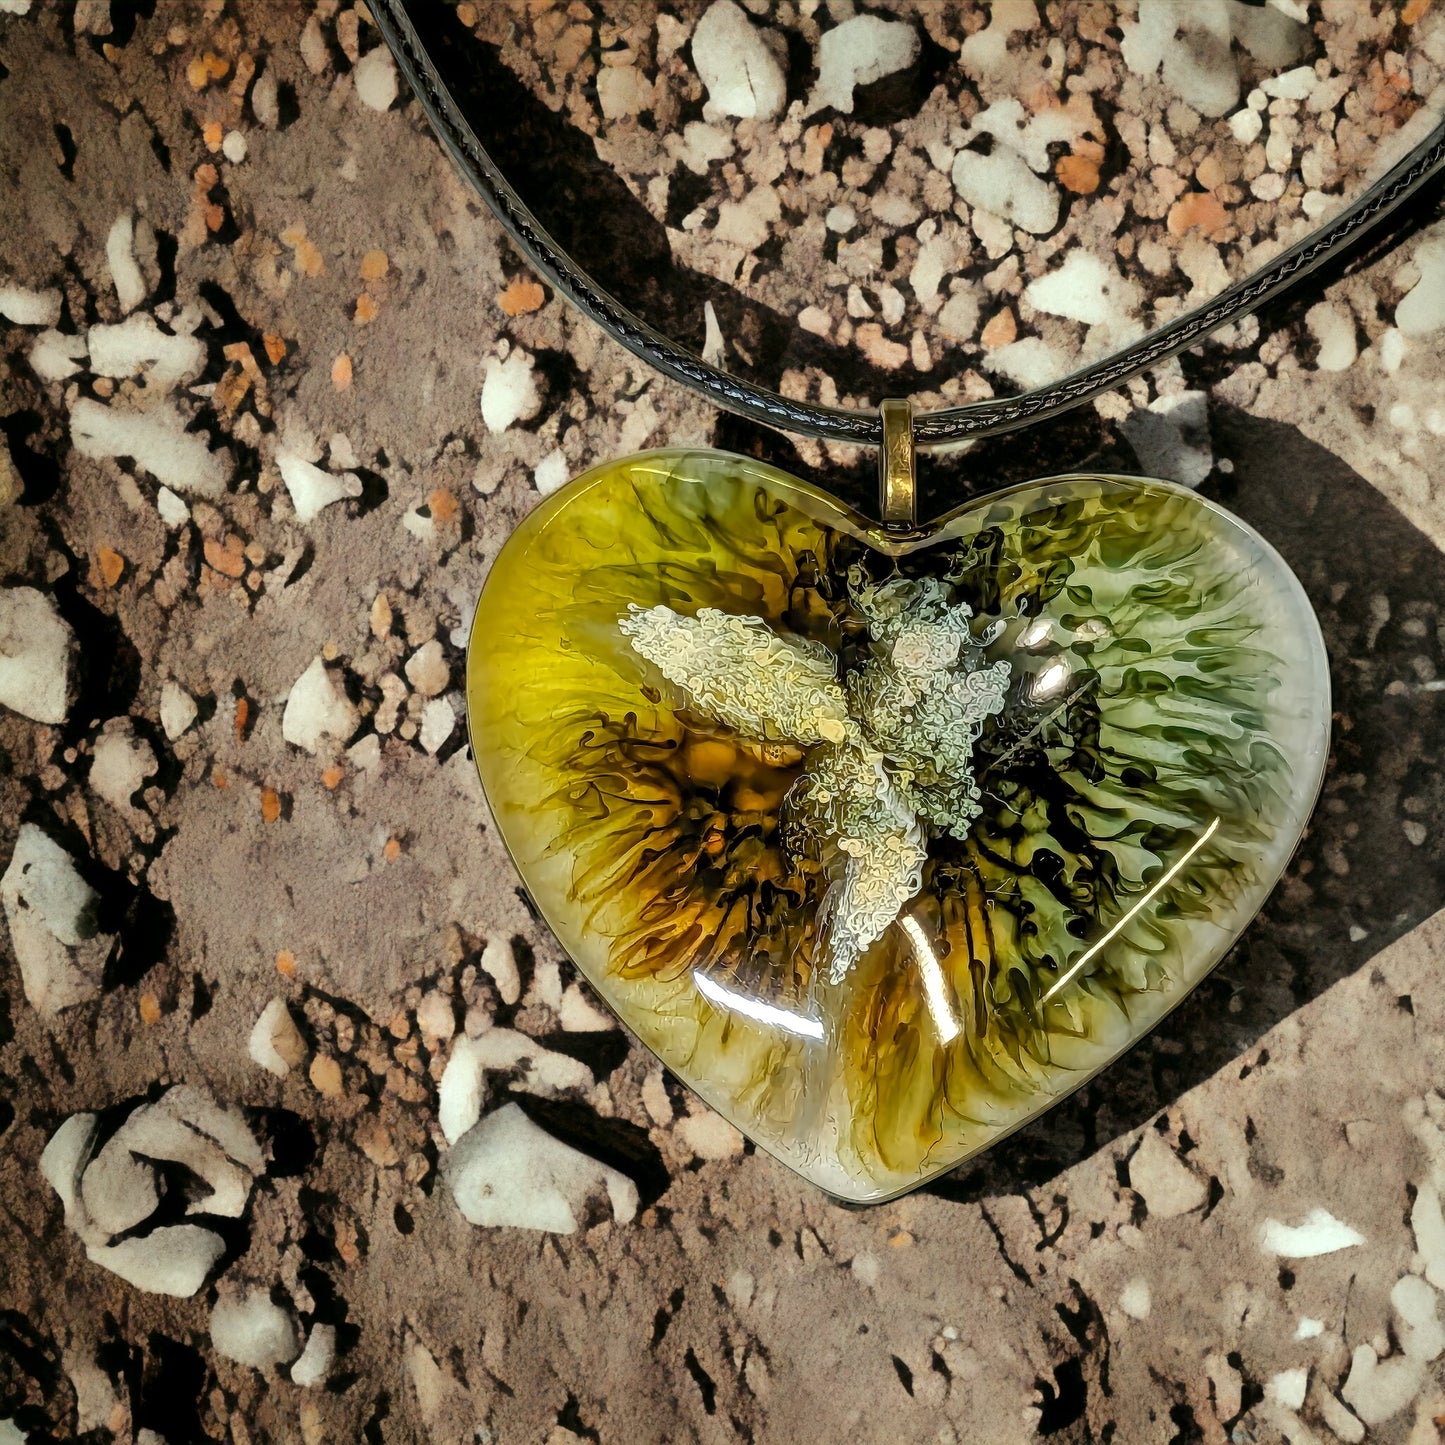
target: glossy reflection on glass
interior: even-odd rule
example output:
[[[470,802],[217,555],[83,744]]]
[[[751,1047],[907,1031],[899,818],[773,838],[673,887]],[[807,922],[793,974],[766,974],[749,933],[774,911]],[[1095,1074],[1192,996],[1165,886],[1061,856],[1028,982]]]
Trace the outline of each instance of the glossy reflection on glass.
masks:
[[[478,607],[467,669],[472,740],[493,814],[533,896],[569,953],[624,1021],[693,1089],[771,1153],[823,1188],[852,1201],[887,1199],[957,1164],[1069,1093],[1151,1027],[1205,975],[1256,910],[1289,858],[1317,792],[1328,740],[1328,671],[1317,623],[1297,581],[1270,547],[1229,514],[1168,483],[1086,475],[1032,483],[977,503],[924,537],[899,541],[776,469],[723,453],[673,451],[634,456],[595,469],[537,506],[497,557]]]

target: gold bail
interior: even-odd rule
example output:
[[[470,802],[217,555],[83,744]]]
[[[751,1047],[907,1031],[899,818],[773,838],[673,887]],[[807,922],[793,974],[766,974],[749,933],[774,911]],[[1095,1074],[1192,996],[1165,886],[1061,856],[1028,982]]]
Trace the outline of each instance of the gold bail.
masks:
[[[879,455],[880,507],[882,523],[888,528],[902,530],[914,528],[917,522],[915,450],[913,436],[913,416],[911,403],[905,399],[885,399],[879,404],[883,428],[883,440]]]

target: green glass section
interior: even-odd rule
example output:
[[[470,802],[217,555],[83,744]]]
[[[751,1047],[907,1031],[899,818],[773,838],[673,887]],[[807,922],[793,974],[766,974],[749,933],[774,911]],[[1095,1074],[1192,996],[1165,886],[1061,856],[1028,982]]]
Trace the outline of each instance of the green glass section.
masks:
[[[771,1153],[834,1194],[855,1201],[889,1198],[961,1162],[1082,1084],[1174,1007],[1220,958],[1282,872],[1318,791],[1329,736],[1328,672],[1318,627],[1305,595],[1277,553],[1235,518],[1182,488],[1139,479],[1077,475],[1028,484],[970,506],[925,536],[891,537],[799,481],[758,463],[714,451],[636,455],[595,469],[539,504],[495,559],[470,636],[468,703],[474,749],[494,819],[547,922],[604,999],[681,1079]],[[863,863],[884,873],[888,903],[850,931]],[[888,874],[887,849],[914,850]]]

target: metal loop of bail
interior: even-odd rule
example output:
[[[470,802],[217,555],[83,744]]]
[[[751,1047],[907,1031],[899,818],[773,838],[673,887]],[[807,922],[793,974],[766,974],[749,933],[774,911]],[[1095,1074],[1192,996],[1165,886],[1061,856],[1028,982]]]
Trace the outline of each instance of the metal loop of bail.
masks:
[[[916,472],[912,404],[906,399],[884,399],[879,406],[883,427],[883,438],[879,456],[879,489],[881,521],[889,530],[911,530],[917,526]]]

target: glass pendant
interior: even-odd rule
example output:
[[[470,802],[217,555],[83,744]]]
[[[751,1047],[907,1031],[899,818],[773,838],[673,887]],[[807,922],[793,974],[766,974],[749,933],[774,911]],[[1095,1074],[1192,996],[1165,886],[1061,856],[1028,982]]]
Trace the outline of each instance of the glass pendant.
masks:
[[[467,684],[472,743],[493,815],[538,908],[597,992],[673,1072],[761,1147],[834,1196],[855,1202],[887,1200],[952,1168],[1057,1102],[1128,1048],[1200,982],[1250,920],[1287,864],[1319,790],[1329,738],[1329,671],[1319,627],[1301,585],[1266,541],[1226,511],[1169,482],[1085,474],[1034,481],[968,505],[931,529],[900,532],[869,522],[805,483],[758,462],[715,451],[674,449],[599,465],[541,503],[516,530],[493,564],[472,627]]]

